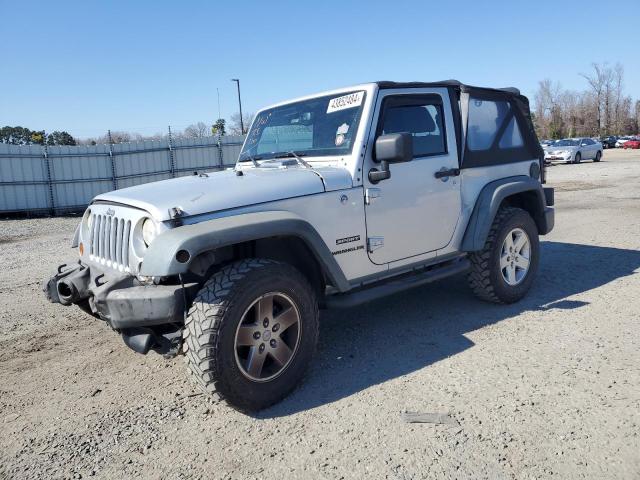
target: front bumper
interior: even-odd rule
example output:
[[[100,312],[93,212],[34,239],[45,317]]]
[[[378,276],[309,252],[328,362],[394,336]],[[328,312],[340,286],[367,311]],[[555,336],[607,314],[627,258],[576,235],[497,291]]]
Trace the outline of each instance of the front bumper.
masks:
[[[110,275],[82,263],[70,267],[63,265],[58,268],[58,272],[43,284],[43,289],[46,296],[51,302],[66,305],[76,304],[84,310],[107,323],[114,329],[121,333],[127,345],[137,351],[145,353],[156,344],[162,343],[159,338],[153,338],[166,332],[168,326],[173,331],[183,323],[185,309],[197,293],[198,283],[180,284],[144,285],[131,275]],[[144,335],[143,347],[137,348],[139,341],[132,346],[130,337]]]
[[[552,155],[548,155],[544,157],[545,162],[549,163],[558,162],[567,162],[571,161],[573,157],[571,156]]]

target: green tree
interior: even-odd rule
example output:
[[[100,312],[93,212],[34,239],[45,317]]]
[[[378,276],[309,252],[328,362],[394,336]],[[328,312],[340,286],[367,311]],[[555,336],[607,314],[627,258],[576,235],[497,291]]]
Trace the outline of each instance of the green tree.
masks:
[[[219,118],[214,124],[211,129],[213,135],[218,135],[222,136],[226,135],[226,123],[225,119]]]
[[[47,145],[76,145],[77,143],[75,139],[66,131],[55,131],[48,135],[46,141]]]
[[[10,144],[17,145],[27,145],[33,143],[31,136],[33,132],[27,128],[18,126],[16,127],[6,126],[0,129],[0,143]]]
[[[45,140],[45,132],[43,131],[32,131],[30,137],[31,142],[29,143],[36,144],[40,144],[40,145],[44,144]]]

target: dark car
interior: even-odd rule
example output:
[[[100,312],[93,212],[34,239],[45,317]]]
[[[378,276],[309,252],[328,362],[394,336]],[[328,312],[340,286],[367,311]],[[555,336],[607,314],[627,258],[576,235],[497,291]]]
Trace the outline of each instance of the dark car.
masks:
[[[599,138],[601,143],[602,143],[604,149],[611,148],[615,148],[616,140],[617,142],[617,137],[613,136],[607,136]]]

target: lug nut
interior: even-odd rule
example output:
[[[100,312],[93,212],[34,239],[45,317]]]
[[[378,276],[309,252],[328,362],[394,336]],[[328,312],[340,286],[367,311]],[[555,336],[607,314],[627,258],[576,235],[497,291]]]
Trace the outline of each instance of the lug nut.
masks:
[[[275,339],[271,339],[270,342],[270,346],[273,348],[275,348],[277,344]]]
[[[277,323],[272,327],[272,331],[275,332],[277,332],[278,331],[280,327],[279,323]]]
[[[261,343],[259,347],[259,353],[263,353],[265,349],[265,344],[263,343]]]
[[[267,328],[269,324],[269,320],[270,319],[266,318],[263,320],[263,324],[264,328]]]
[[[254,331],[253,338],[257,340],[258,339],[262,336],[261,335],[259,331],[256,331],[255,333]]]

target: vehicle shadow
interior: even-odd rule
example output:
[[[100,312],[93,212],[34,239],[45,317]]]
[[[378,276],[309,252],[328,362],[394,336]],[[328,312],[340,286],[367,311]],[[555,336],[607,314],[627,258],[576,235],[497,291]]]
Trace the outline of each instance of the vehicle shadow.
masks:
[[[321,312],[320,342],[314,363],[301,387],[282,402],[257,414],[255,418],[272,418],[285,416],[333,402],[385,381],[419,370],[474,346],[465,334],[491,324],[506,320],[522,312],[555,309],[576,309],[586,306],[586,302],[566,298],[599,287],[624,276],[631,275],[640,267],[640,251],[556,242],[542,242],[542,256],[538,277],[529,295],[515,305],[495,305],[478,301],[468,289],[464,275],[388,297],[357,308]]]

